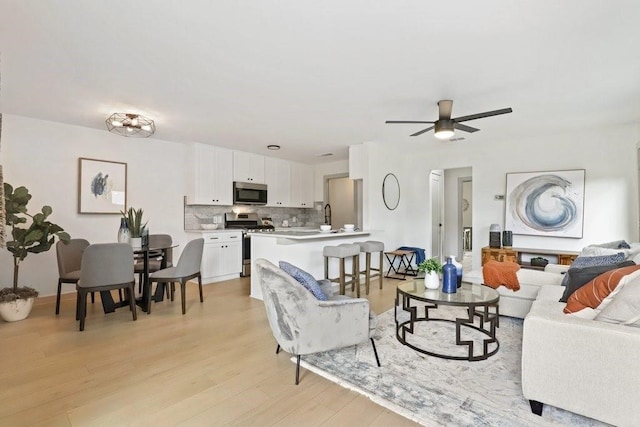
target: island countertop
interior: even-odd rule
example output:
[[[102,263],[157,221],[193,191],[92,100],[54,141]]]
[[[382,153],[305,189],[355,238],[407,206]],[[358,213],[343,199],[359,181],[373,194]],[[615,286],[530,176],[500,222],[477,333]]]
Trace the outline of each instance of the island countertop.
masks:
[[[357,237],[368,236],[370,233],[366,231],[358,231],[350,232],[338,231],[324,232],[317,230],[290,230],[285,231],[279,231],[264,233],[252,233],[251,235],[252,239],[257,238],[263,238],[278,239],[277,244],[294,244],[312,240],[330,240]]]
[[[323,250],[325,246],[333,246],[347,243],[351,244],[368,240],[371,234],[377,235],[370,231],[340,232],[322,232],[318,230],[286,230],[266,233],[251,233],[251,253],[252,271],[256,271],[254,263],[256,259],[264,258],[276,265],[281,261],[286,261],[306,271],[317,278],[324,278],[324,261]],[[251,297],[262,300],[262,291],[257,274],[251,274]],[[329,266],[330,277],[336,277],[339,272],[339,263],[334,259]],[[350,270],[351,259],[347,259],[347,263]],[[364,265],[364,256],[360,262]]]

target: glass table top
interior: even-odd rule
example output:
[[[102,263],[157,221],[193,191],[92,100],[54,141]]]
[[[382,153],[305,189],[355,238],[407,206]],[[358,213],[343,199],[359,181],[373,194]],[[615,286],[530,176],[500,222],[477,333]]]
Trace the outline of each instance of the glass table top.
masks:
[[[494,302],[499,300],[499,293],[495,290],[487,286],[464,283],[455,293],[446,293],[442,292],[442,286],[438,289],[425,289],[424,279],[420,278],[413,280],[407,280],[406,282],[399,284],[397,288],[399,292],[409,295],[412,298],[429,302],[439,303],[457,304],[464,305],[468,304],[489,303]]]

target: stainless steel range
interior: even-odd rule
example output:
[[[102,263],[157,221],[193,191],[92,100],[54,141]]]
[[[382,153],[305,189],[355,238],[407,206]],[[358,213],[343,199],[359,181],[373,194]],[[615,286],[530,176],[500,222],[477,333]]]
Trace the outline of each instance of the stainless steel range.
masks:
[[[263,232],[271,232],[275,231],[275,227],[272,225],[264,225],[257,213],[237,213],[231,212],[225,214],[225,228],[232,229],[238,229],[242,230],[243,239],[242,252],[243,261],[242,276],[250,276],[251,254],[251,241],[250,237],[252,233]]]

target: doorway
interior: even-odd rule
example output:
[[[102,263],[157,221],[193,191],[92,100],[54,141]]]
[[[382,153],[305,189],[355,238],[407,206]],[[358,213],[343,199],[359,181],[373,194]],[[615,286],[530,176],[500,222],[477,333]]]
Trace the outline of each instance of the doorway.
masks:
[[[344,224],[355,224],[357,228],[362,228],[362,215],[361,211],[362,203],[362,191],[358,185],[358,181],[349,179],[348,174],[335,175],[325,176],[325,194],[324,198],[325,202],[324,211],[325,223],[331,224],[333,229],[338,229],[344,226]]]
[[[457,260],[463,263],[463,269],[466,260],[471,261],[472,229],[473,218],[472,181],[472,167],[463,167],[432,171],[430,175],[431,194],[432,236],[432,256],[439,256],[442,261],[449,256],[455,256]]]

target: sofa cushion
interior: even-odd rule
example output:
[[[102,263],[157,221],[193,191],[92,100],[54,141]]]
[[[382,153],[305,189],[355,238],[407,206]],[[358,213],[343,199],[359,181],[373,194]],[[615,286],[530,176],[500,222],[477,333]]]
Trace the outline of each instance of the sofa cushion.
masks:
[[[612,300],[595,318],[595,320],[611,323],[618,323],[631,326],[640,327],[640,277],[636,277],[620,289]]]
[[[566,274],[566,280],[562,280],[565,285],[565,289],[560,302],[567,302],[569,297],[576,291],[586,284],[602,274],[612,270],[635,265],[634,261],[624,261],[614,265],[603,265],[579,268],[570,268]]]
[[[309,273],[289,263],[284,261],[280,261],[279,264],[280,269],[281,269],[291,276],[314,295],[318,300],[327,301],[328,297],[326,296],[317,280]]]
[[[606,307],[615,294],[614,292],[629,281],[640,275],[640,266],[636,265],[626,267],[617,268],[600,275],[579,289],[570,296],[563,311],[568,314],[575,313],[585,308],[591,308],[600,311]]]

